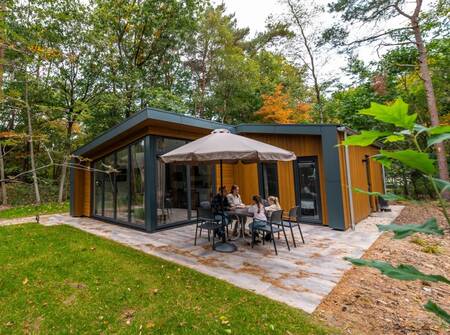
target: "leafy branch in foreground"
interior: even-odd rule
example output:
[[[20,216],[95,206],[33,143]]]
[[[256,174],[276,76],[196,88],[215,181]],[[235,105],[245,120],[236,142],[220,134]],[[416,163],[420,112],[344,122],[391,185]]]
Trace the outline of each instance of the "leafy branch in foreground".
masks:
[[[445,141],[450,139],[450,126],[436,126],[429,128],[416,124],[417,114],[409,114],[407,104],[401,99],[397,99],[392,105],[382,105],[372,102],[370,108],[359,111],[359,114],[371,116],[377,120],[390,124],[403,129],[398,131],[363,131],[359,134],[348,137],[341,145],[367,146],[376,143],[391,143],[408,141],[415,147],[404,150],[380,150],[380,154],[370,157],[387,168],[391,168],[392,162],[397,162],[404,166],[417,170],[427,178],[438,198],[441,210],[448,224],[450,225],[450,219],[446,209],[447,204],[444,198],[450,195],[450,183],[446,180],[436,178],[436,160],[430,157],[428,151],[431,146],[441,144]],[[357,266],[365,266],[378,269],[381,273],[389,277],[400,280],[420,280],[434,282],[443,282],[450,285],[450,280],[440,275],[429,275],[421,272],[411,265],[401,264],[395,267],[388,263],[376,260],[348,258],[344,258]],[[396,225],[398,224],[377,225],[380,231],[394,231],[394,239],[402,239],[415,233],[420,233],[438,235],[444,235],[444,230],[439,228],[436,218],[432,218],[420,225],[416,224]],[[428,301],[424,308],[450,323],[450,315],[432,301]],[[352,191],[380,196],[385,199],[390,195],[374,194],[358,189]],[[423,149],[419,142],[419,137],[426,141],[427,147]]]
[[[398,224],[381,225],[377,225],[379,231],[390,231],[394,232],[394,239],[402,239],[415,233],[420,233],[436,235],[444,235],[443,229],[440,229],[435,218],[431,218],[421,225],[413,224],[398,225]]]
[[[433,302],[430,300],[428,300],[428,301],[424,306],[425,309],[435,314],[445,321],[449,324],[450,324],[450,315],[445,311]]]
[[[371,192],[365,191],[359,188],[353,188],[353,192],[366,194],[370,196],[376,196],[381,198],[387,201],[393,201],[405,199],[403,197],[395,194],[391,194],[389,193],[383,194],[379,192]]]
[[[397,268],[388,263],[381,261],[374,260],[358,259],[346,257],[344,259],[351,262],[353,265],[360,266],[365,266],[375,268],[379,270],[383,274],[391,278],[401,280],[408,281],[421,280],[433,282],[442,282],[450,285],[450,280],[440,275],[431,275],[425,274],[418,270],[413,266],[404,264],[400,264]]]

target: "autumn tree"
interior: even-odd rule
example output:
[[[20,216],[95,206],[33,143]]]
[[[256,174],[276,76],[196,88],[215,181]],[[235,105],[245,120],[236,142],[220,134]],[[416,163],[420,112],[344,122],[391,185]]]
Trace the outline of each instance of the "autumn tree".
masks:
[[[268,123],[274,123],[285,124],[292,123],[292,117],[294,113],[293,109],[290,105],[290,99],[289,95],[283,92],[283,85],[278,84],[275,89],[274,93],[270,95],[262,95],[263,102],[263,106],[254,114],[261,118],[263,122]]]

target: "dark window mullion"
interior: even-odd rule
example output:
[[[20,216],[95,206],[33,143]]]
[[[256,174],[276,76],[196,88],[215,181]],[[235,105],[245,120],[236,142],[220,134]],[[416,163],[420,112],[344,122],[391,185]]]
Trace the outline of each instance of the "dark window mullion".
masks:
[[[132,159],[131,155],[132,151],[131,148],[133,144],[132,144],[128,146],[128,160],[127,173],[128,193],[128,222],[131,223],[131,210],[132,202],[131,177]]]

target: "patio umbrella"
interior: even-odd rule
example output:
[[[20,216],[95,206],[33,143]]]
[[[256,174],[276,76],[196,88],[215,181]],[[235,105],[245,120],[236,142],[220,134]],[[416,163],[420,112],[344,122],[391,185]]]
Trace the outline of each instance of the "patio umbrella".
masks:
[[[246,137],[233,134],[227,129],[216,129],[208,135],[186,144],[161,156],[163,163],[190,164],[220,163],[220,173],[221,187],[223,187],[223,180],[222,163],[236,163],[240,162],[247,163],[262,162],[291,161],[296,159],[295,153],[252,139]],[[216,246],[216,250],[221,251],[230,252],[236,250],[235,245],[224,242]]]

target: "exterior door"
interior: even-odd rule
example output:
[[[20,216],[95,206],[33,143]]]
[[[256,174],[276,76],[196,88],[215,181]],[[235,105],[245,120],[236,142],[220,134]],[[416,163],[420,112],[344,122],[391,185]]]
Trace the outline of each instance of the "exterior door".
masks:
[[[322,224],[322,216],[320,186],[318,160],[317,156],[309,156],[307,157],[298,157],[296,163],[295,169],[296,181],[296,191],[297,203],[301,208],[301,218],[302,222],[315,223]]]

